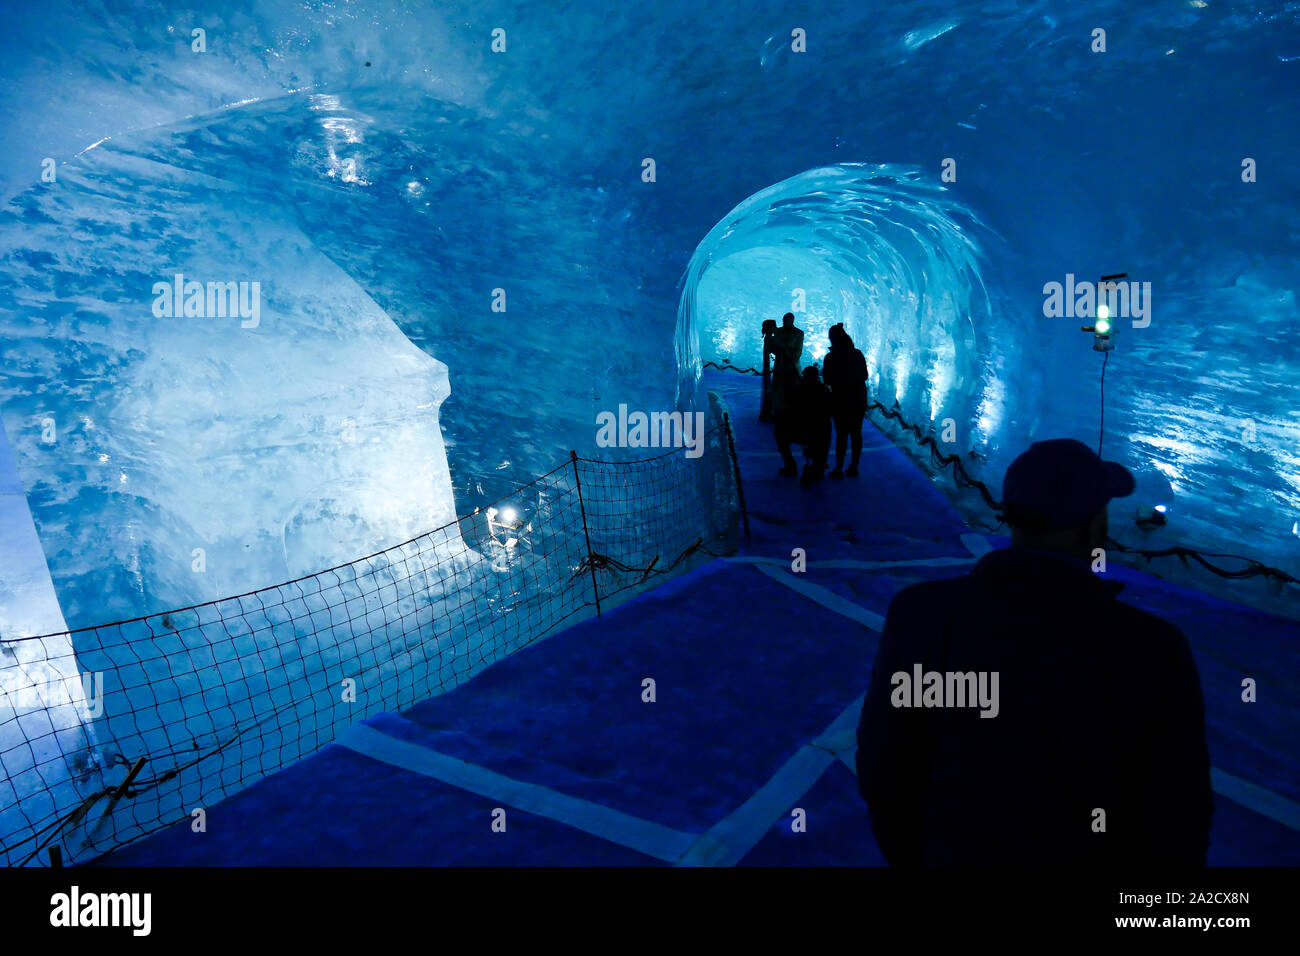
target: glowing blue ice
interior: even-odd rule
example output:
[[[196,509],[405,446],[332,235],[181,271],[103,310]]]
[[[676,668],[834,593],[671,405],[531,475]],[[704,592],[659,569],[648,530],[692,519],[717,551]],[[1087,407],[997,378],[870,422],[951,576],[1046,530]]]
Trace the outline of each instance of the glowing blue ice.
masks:
[[[1099,360],[1075,322],[1043,315],[1045,283],[1126,271],[1155,290],[1151,326],[1119,329],[1107,373],[1104,449],[1143,476],[1140,509],[1166,505],[1168,526],[1142,533],[1121,509],[1115,532],[1130,544],[1186,544],[1249,555],[1300,573],[1300,422],[1292,398],[1300,370],[1300,244],[1285,159],[1300,152],[1293,59],[1300,37],[1295,10],[1231,2],[1163,7],[987,4],[955,18],[912,3],[792,12],[776,2],[723,4],[704,18],[695,6],[537,8],[503,0],[412,8],[241,0],[199,17],[173,4],[139,10],[60,1],[6,13],[0,194],[15,199],[3,216],[0,399],[29,503],[66,616],[77,624],[254,587],[373,546],[495,497],[594,439],[593,416],[625,403],[649,410],[692,396],[700,357],[757,364],[757,323],[785,311],[792,288],[806,289],[810,357],[816,359],[826,323],[845,320],[869,355],[875,395],[929,428],[953,421],[953,448],[996,487],[1003,465],[1028,440],[1067,433],[1095,444],[1100,417]],[[132,318],[153,282],[181,269],[202,280],[262,279],[267,313],[260,329]],[[696,249],[714,260],[677,285]],[[41,442],[43,418],[57,422],[60,444]],[[191,571],[195,548],[206,548],[206,578]],[[1097,26],[1109,27],[1107,52],[1093,51]],[[336,445],[351,419],[360,443]]]

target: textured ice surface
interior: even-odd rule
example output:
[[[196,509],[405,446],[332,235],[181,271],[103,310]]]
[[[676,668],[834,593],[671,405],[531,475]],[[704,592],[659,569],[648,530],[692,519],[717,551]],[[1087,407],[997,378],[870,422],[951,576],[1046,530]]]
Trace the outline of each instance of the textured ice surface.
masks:
[[[29,825],[32,818],[54,812],[56,808],[73,806],[98,784],[92,709],[73,654],[72,641],[64,635],[11,643],[7,640],[29,634],[54,634],[66,628],[4,430],[0,424],[0,564],[0,608],[4,608],[0,626],[0,694],[0,839]]]
[[[704,361],[761,364],[761,321],[802,306],[796,322],[805,331],[803,364],[816,364],[827,352],[829,326],[841,321],[867,359],[874,392],[887,403],[902,402],[909,417],[929,422],[950,416],[975,424],[983,444],[1000,430],[1006,394],[992,370],[1018,359],[1016,339],[992,340],[981,354],[976,330],[990,327],[995,311],[984,288],[978,244],[983,227],[943,190],[924,182],[920,171],[878,166],[848,165],[811,170],[751,196],[724,217],[696,249],[681,309],[681,348],[688,371]],[[693,357],[692,329],[699,346],[699,361]]]
[[[1107,364],[1104,433],[1100,430],[1102,357],[1079,327],[1093,317],[1044,317],[1046,284],[1097,281],[1097,274],[1055,275],[1025,267],[1038,250],[1015,250],[937,178],[907,167],[844,164],[804,172],[747,198],[723,217],[694,252],[679,313],[678,342],[685,387],[704,360],[756,368],[761,362],[761,321],[802,305],[797,322],[805,331],[804,365],[825,356],[828,326],[841,321],[867,357],[872,397],[941,438],[947,452],[966,455],[968,470],[986,477],[997,495],[1006,465],[1031,441],[1068,434],[1125,463],[1139,479],[1135,496],[1111,505],[1112,536],[1131,547],[1162,548],[1177,544],[1265,560],[1300,574],[1296,519],[1300,516],[1300,418],[1290,397],[1300,376],[1300,331],[1295,264],[1225,252],[1234,266],[1178,274],[1161,247],[1143,251],[1146,313],[1117,318],[1116,346]],[[1284,611],[1289,599],[1203,578],[1197,582]],[[1158,505],[1170,516],[1168,527],[1141,531],[1134,520]],[[1024,289],[1024,275],[1044,275],[1044,289]],[[971,513],[989,517],[977,502]],[[1178,575],[1177,565],[1158,568]]]
[[[1285,173],[1300,144],[1294,94],[1300,33],[1293,7],[1229,2],[1165,5],[1038,3],[835,5],[795,11],[778,2],[620,7],[465,1],[442,4],[235,2],[216,13],[167,4],[59,3],[12,9],[3,38],[3,193],[10,196],[3,309],[5,417],[60,594],[93,568],[84,592],[65,598],[71,620],[100,619],[195,589],[194,575],[149,537],[166,535],[172,549],[227,525],[230,551],[206,580],[214,592],[324,557],[333,534],[392,540],[403,525],[449,503],[432,496],[389,521],[374,510],[411,479],[334,463],[322,473],[281,436],[252,497],[274,495],[274,505],[223,492],[231,473],[198,469],[185,428],[220,436],[221,421],[196,424],[204,389],[224,373],[198,355],[129,346],[121,316],[142,282],[181,263],[191,242],[198,262],[229,269],[269,268],[267,303],[311,270],[353,310],[379,318],[446,368],[451,391],[438,419],[456,503],[484,502],[590,440],[595,410],[671,404],[678,281],[699,241],[749,195],[836,163],[886,164],[872,200],[907,219],[900,228],[854,227],[844,188],[828,186],[823,210],[802,195],[804,248],[779,240],[779,220],[746,222],[751,247],[701,273],[693,329],[706,356],[734,332],[733,358],[753,365],[758,353],[749,325],[795,282],[846,287],[810,297],[814,331],[838,316],[860,330],[888,397],[924,424],[954,418],[958,446],[996,486],[1003,464],[1029,439],[1065,434],[1095,440],[1099,360],[1075,322],[1042,316],[1043,283],[1123,271],[1154,285],[1151,327],[1121,330],[1108,369],[1105,449],[1143,475],[1143,504],[1168,499],[1170,527],[1145,539],[1119,514],[1131,544],[1184,541],[1300,569],[1300,422],[1292,397],[1300,363],[1295,179]],[[74,459],[52,460],[24,433],[62,382],[64,408],[104,428]],[[331,382],[310,399],[290,385],[282,415],[340,416],[346,384]],[[228,405],[228,423],[270,414],[249,396],[277,394],[256,377]],[[375,376],[397,338],[339,342],[353,356]],[[162,406],[178,409],[178,432],[161,437],[138,424]],[[341,363],[322,351],[277,376]],[[39,184],[42,157],[61,162],[59,184]],[[956,160],[957,182],[937,187],[943,158]],[[316,484],[331,484],[334,504],[318,511]],[[508,312],[491,312],[492,289],[506,289]],[[1241,161],[1258,163],[1258,182],[1242,183]],[[1092,52],[1093,29],[1107,30],[1107,52]],[[790,49],[794,28],[807,35],[807,53]],[[644,158],[656,160],[656,181],[641,181]],[[506,52],[491,50],[496,27],[506,30]],[[225,212],[201,226],[218,193]],[[318,329],[340,339],[337,313]],[[206,52],[193,50],[193,29],[205,30]],[[197,374],[198,394],[175,384]]]
[[[454,516],[437,413],[447,393],[446,368],[410,343],[368,296],[271,203],[208,176],[101,148],[62,170],[58,188],[25,193],[0,214],[0,242],[11,281],[3,294],[8,318],[3,327],[5,419],[65,615],[72,628],[238,593],[352,560],[445,523]],[[187,281],[247,282],[250,306],[256,281],[258,309],[243,315],[157,316],[155,282],[174,284],[178,272]]]
[[[0,218],[0,410],[59,600],[70,624],[96,623],[262,587],[402,541],[554,467],[572,447],[594,453],[594,413],[624,404],[649,411],[695,398],[700,357],[758,363],[757,322],[785,311],[792,287],[807,289],[810,356],[831,321],[845,321],[868,353],[880,396],[926,427],[954,421],[954,448],[996,487],[1007,460],[1033,438],[1097,435],[1099,360],[1076,321],[1043,316],[1043,284],[1122,271],[1153,286],[1150,327],[1119,329],[1107,379],[1104,448],[1140,473],[1140,504],[1167,504],[1170,526],[1144,538],[1118,508],[1113,531],[1131,544],[1181,543],[1251,555],[1300,573],[1300,362],[1297,78],[1300,26],[1294,4],[972,3],[828,4],[796,9],[776,0],[626,5],[455,0],[437,5],[236,0],[215,11],[171,3],[53,0],[7,6],[0,38]],[[260,282],[260,319],[154,316],[152,285],[179,272],[199,281]],[[305,622],[271,621],[271,637],[325,659],[339,650],[315,606]],[[399,671],[407,634],[366,631],[369,648]],[[162,634],[179,659],[205,648],[206,631]],[[218,700],[188,717],[245,721],[249,714]],[[230,753],[232,781],[275,739]],[[76,735],[75,704],[49,713]],[[944,159],[955,161],[956,182],[939,184]],[[1096,28],[1107,30],[1106,53],[1092,51]],[[1257,164],[1257,182],[1242,182],[1244,159]]]

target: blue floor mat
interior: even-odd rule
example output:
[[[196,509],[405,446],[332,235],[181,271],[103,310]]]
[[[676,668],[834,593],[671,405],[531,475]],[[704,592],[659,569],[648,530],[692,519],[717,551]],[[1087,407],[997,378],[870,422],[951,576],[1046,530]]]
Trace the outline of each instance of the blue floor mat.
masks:
[[[808,742],[817,737],[866,689],[878,633],[797,593],[746,562],[713,561],[615,609],[528,646],[444,695],[366,722],[377,731],[517,780],[692,835],[703,834],[741,806]],[[492,812],[499,802],[334,745],[209,808],[206,834],[194,834],[185,821],[97,861],[122,865],[333,865],[500,864],[662,865],[663,861],[551,819],[507,807],[507,833],[492,833]],[[779,475],[770,432],[745,411],[757,404],[755,380],[732,376],[707,376],[736,399],[734,422],[751,522],[750,555],[766,556],[783,576],[794,549],[802,549],[810,565],[798,579],[882,616],[896,591],[915,581],[960,575],[965,567],[827,568],[818,562],[970,558],[967,525],[934,485],[877,430],[867,427],[861,479],[819,483],[806,490]],[[1300,796],[1295,743],[1300,737],[1300,625],[1118,567],[1127,601],[1171,619],[1187,633],[1202,676],[1212,761],[1222,770],[1297,802]],[[839,760],[791,800],[742,859],[742,865],[882,865],[852,771]],[[1294,830],[1217,793],[1211,865],[1298,865],[1300,835]],[[1259,702],[1240,700],[1244,676],[1259,681]],[[804,810],[807,829],[794,832],[790,811]],[[655,702],[642,701],[646,679],[654,680]]]

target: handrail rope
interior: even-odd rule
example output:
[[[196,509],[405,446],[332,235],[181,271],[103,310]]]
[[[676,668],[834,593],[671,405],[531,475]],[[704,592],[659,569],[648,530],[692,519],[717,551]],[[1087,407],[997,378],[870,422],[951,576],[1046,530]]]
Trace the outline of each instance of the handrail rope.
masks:
[[[1190,558],[1213,573],[1226,579],[1239,580],[1260,576],[1271,578],[1282,583],[1300,584],[1300,579],[1283,570],[1246,556],[1209,552],[1183,546],[1174,546],[1163,549],[1144,549],[1127,546],[1108,536],[1107,544],[1122,553],[1139,556],[1149,561],[1154,558],[1178,556],[1185,566]],[[939,467],[952,466],[957,484],[976,488],[988,506],[997,512],[1001,507],[984,483],[969,476],[959,456],[943,454],[932,436],[927,434],[918,426],[905,420],[898,411],[898,402],[889,410],[877,401],[872,401],[867,408],[878,410],[887,417],[898,421],[902,427],[912,432],[918,443],[929,446],[932,461]],[[703,366],[755,375],[763,374],[754,368],[740,368],[730,364],[705,361]],[[1230,570],[1214,563],[1208,558],[1223,558],[1243,562],[1248,566],[1238,570]]]
[[[877,401],[871,401],[867,409],[876,409],[888,418],[897,420],[902,427],[912,432],[918,444],[929,447],[932,461],[939,467],[951,466],[958,484],[975,488],[989,507],[997,512],[1002,507],[984,482],[971,477],[967,471],[959,455],[943,453],[932,435],[928,435],[917,425],[907,422],[901,414],[897,403],[889,410]]]
[[[623,573],[642,572],[641,583],[651,574],[669,574],[683,559],[697,552],[720,558],[721,554],[703,546],[703,538],[697,538],[692,544],[687,546],[667,567],[657,567],[659,556],[655,556],[647,566],[635,566],[626,564],[608,556],[593,551],[583,558],[570,580],[574,580],[593,569],[598,570],[613,570]]]

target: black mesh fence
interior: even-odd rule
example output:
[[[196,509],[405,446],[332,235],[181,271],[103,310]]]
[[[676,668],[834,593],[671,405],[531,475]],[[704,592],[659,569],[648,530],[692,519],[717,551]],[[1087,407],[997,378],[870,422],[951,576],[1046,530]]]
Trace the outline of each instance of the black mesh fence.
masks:
[[[725,419],[706,432],[696,449],[673,448],[637,461],[600,461],[576,457],[489,507],[395,547],[310,576],[223,600],[76,631],[0,642],[0,862],[9,866],[87,860],[180,820],[331,742],[346,726],[381,711],[401,710],[463,682],[486,666],[558,628],[652,585],[656,579],[736,548],[738,496]]]

